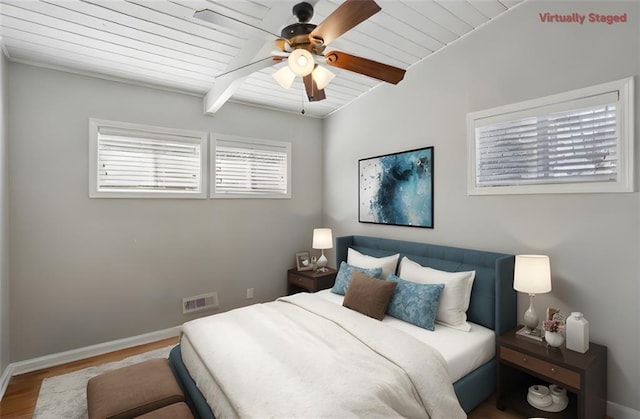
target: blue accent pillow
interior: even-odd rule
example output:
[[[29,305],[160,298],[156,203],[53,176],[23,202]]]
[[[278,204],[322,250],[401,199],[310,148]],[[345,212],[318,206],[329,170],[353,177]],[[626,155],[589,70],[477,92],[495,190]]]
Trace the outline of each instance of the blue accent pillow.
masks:
[[[382,272],[382,268],[377,268],[365,269],[350,265],[343,261],[340,265],[336,278],[334,285],[331,290],[334,293],[342,295],[345,295],[350,282],[354,271],[358,271],[363,273],[369,277],[380,278]]]
[[[445,286],[444,284],[422,284],[404,280],[391,273],[386,280],[398,283],[397,284],[396,290],[387,308],[387,314],[407,322],[431,331],[435,329],[434,324],[441,294]]]

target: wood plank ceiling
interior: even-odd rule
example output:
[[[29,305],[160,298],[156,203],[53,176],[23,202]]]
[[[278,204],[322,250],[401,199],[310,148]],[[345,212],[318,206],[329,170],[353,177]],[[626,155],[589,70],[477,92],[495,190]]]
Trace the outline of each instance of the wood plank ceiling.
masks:
[[[297,113],[304,109],[306,115],[322,118],[341,108],[381,83],[377,80],[330,66],[337,76],[325,90],[328,99],[312,103],[307,102],[302,81],[298,77],[291,89],[283,89],[271,76],[284,62],[259,70],[246,77],[236,77],[243,72],[227,73],[269,55],[275,48],[273,42],[283,27],[297,21],[291,11],[296,0],[42,0],[0,0],[0,32],[4,52],[9,60],[169,89],[196,95],[219,98],[221,104],[228,100]],[[411,66],[517,5],[523,0],[376,0],[383,10],[330,44],[332,48],[412,71]],[[315,13],[310,23],[318,24],[341,4],[343,0],[314,0]],[[194,11],[208,9],[231,18],[212,23],[193,18]]]

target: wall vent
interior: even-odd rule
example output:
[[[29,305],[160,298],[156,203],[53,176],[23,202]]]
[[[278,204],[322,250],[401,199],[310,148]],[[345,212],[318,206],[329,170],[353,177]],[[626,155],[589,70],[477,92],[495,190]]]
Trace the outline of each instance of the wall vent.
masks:
[[[219,305],[217,292],[212,292],[210,293],[197,295],[191,297],[183,298],[182,302],[183,310],[183,314],[212,309],[217,308]]]

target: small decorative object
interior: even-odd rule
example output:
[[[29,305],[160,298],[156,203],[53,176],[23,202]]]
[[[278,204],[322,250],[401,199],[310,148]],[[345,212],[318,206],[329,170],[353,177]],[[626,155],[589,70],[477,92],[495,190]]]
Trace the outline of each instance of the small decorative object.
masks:
[[[311,259],[312,269],[315,271],[317,268],[317,260],[316,256],[312,256]]]
[[[549,388],[543,385],[535,385],[528,388],[527,400],[531,405],[539,409],[545,407],[550,406],[553,402],[552,398],[550,394]]]
[[[311,260],[308,251],[302,251],[304,252],[300,252],[296,253],[296,267],[298,271],[304,271],[311,270],[313,267],[311,263]]]
[[[563,333],[565,329],[564,319],[562,315],[557,311],[552,315],[552,319],[545,320],[543,323],[543,328],[545,332],[545,340],[549,346],[556,348],[561,346],[564,342],[564,337]]]
[[[359,222],[418,227],[433,228],[434,190],[434,146],[419,149],[401,152],[359,160]]]
[[[540,410],[548,412],[559,412],[565,409],[568,405],[568,397],[564,388],[554,385],[548,387],[543,385],[535,385],[528,388],[527,400],[530,405]]]
[[[546,342],[550,347],[557,348],[561,346],[564,342],[565,339],[563,333],[545,331],[545,337],[544,337]]]
[[[317,271],[320,272],[326,272],[327,270],[326,266],[328,261],[324,253],[324,249],[331,249],[333,246],[332,232],[330,228],[316,228],[313,232],[313,238],[312,247],[315,249],[321,249],[322,251],[320,258],[316,261]]]
[[[533,304],[535,294],[547,293],[551,291],[551,283],[550,264],[549,257],[544,255],[518,255],[515,257],[514,280],[513,288],[517,291],[529,294],[529,307],[525,312],[523,320],[524,328],[517,332],[518,335],[532,338],[541,341],[542,339],[542,334],[538,328],[539,319]]]
[[[566,389],[557,385],[550,385],[549,387],[550,393],[552,397],[553,404],[559,407],[563,406],[559,411],[565,409],[568,404],[568,398]]]
[[[566,335],[567,340],[566,347],[571,350],[583,353],[587,352],[589,348],[589,323],[580,312],[572,312],[570,317],[566,321]]]

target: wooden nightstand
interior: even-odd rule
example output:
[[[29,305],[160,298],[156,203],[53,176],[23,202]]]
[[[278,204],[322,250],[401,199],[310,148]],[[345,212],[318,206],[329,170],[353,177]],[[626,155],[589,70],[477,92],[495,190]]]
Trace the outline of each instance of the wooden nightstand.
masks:
[[[528,417],[562,418],[601,419],[606,417],[607,387],[607,347],[590,342],[589,349],[584,355],[567,349],[563,346],[557,349],[549,348],[543,343],[515,335],[517,328],[499,337],[498,342],[498,363],[496,407],[501,410],[511,408]],[[555,384],[566,388],[569,399],[569,406],[561,412],[551,413],[536,409],[527,402],[528,387],[536,384]]]
[[[299,271],[294,268],[288,270],[287,281],[287,293],[288,295],[300,292],[316,292],[324,289],[331,288],[334,284],[337,273],[337,270],[329,268],[326,272],[306,271]]]

